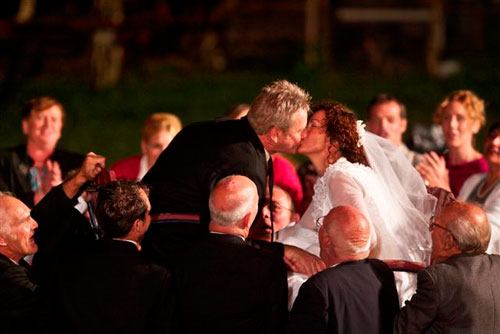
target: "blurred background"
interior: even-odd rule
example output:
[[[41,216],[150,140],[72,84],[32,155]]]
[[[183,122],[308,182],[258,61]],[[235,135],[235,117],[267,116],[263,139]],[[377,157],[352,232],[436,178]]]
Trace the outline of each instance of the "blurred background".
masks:
[[[338,1],[316,0],[221,0],[217,1],[145,0],[9,0],[0,2],[0,148],[23,143],[20,121],[21,103],[33,97],[50,95],[63,103],[67,116],[59,147],[83,153],[91,151],[105,155],[110,163],[122,157],[140,152],[140,129],[146,116],[155,112],[169,112],[179,116],[184,126],[193,122],[222,116],[227,109],[239,103],[251,103],[262,86],[278,79],[288,79],[309,91],[314,100],[333,99],[345,103],[364,119],[366,106],[372,97],[380,92],[393,93],[406,104],[410,123],[407,140],[411,140],[411,128],[419,124],[430,125],[432,112],[444,96],[456,89],[470,89],[486,101],[488,124],[500,118],[500,0],[494,0],[366,0]],[[484,134],[482,130],[476,146],[480,149]]]

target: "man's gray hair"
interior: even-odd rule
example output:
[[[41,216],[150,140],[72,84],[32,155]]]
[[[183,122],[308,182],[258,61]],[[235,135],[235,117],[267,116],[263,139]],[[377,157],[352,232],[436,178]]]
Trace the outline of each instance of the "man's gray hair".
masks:
[[[457,246],[462,253],[477,255],[484,253],[488,247],[491,235],[491,229],[486,215],[481,207],[475,204],[456,201],[449,204],[450,208],[446,212],[451,211],[447,217],[447,227],[451,232],[455,240]]]
[[[260,135],[268,132],[273,125],[287,132],[291,124],[291,118],[293,114],[302,109],[309,113],[310,109],[309,103],[311,99],[308,93],[296,85],[285,80],[281,80],[263,88],[259,94],[252,103],[248,115],[248,120],[254,130]]]
[[[7,211],[4,203],[5,197],[15,197],[13,193],[4,191],[0,191],[0,234],[4,235],[10,233],[10,224],[9,220],[11,219],[8,212]]]
[[[223,187],[237,177],[239,177],[235,175],[224,177],[224,178],[219,181],[214,189],[211,193],[209,199],[209,208],[212,221],[224,226],[231,226],[242,220],[248,213],[252,211],[252,206],[254,202],[255,196],[258,196],[256,187],[252,181],[254,188],[248,187],[243,187],[230,192],[224,192],[224,207],[218,207],[215,203],[215,196],[217,196],[216,188]]]

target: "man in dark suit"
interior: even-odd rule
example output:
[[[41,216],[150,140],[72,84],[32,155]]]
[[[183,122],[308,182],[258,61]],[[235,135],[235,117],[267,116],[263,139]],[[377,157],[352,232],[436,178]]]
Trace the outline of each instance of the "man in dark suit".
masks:
[[[394,317],[399,309],[399,302],[393,274],[390,268],[383,262],[375,259],[368,259],[370,238],[370,224],[364,216],[355,208],[348,206],[340,206],[332,209],[324,219],[323,224],[319,231],[320,255],[329,268],[313,276],[302,285],[291,312],[289,327],[289,333],[391,333]]]
[[[60,138],[65,116],[61,103],[49,97],[41,97],[27,101],[22,111],[22,130],[27,139],[26,144],[0,150],[0,190],[12,192],[22,201],[30,207],[39,202],[52,187],[61,183],[69,171],[80,167],[84,157],[80,154],[56,148],[58,142]]]
[[[100,332],[119,333],[169,333],[172,329],[173,296],[170,273],[164,268],[152,262],[141,252],[141,241],[150,224],[150,205],[147,195],[147,189],[143,184],[133,181],[115,181],[99,190],[97,201],[96,216],[104,235],[102,239],[89,243],[87,247],[83,247],[62,255],[52,268],[54,272],[47,293],[50,312],[49,326],[60,332],[69,333],[96,333]],[[96,165],[96,172],[102,167]]]
[[[178,299],[179,325],[181,332],[188,333],[206,332],[221,333],[284,333],[287,319],[287,292],[286,271],[283,258],[275,253],[248,244],[245,240],[258,210],[258,197],[256,185],[247,177],[238,175],[223,178],[216,186],[210,196],[210,213],[212,218],[209,227],[210,233],[201,236],[196,244],[187,245],[181,253],[171,256],[175,259],[173,267]]]
[[[278,81],[269,86],[264,87],[252,104],[248,116],[240,120],[220,120],[198,123],[186,127],[178,133],[142,180],[151,187],[150,197],[152,208],[153,223],[144,241],[145,249],[162,258],[178,251],[177,247],[192,239],[194,234],[207,233],[210,219],[208,200],[210,192],[221,178],[235,174],[247,176],[256,184],[259,196],[259,210],[265,205],[267,178],[268,170],[272,170],[271,154],[278,152],[294,153],[305,133],[310,96],[297,86],[286,81]],[[305,260],[296,256],[299,250],[290,246],[285,249],[289,265],[309,274],[318,270],[323,265],[310,256]],[[283,253],[283,246],[275,244],[277,251]]]
[[[9,195],[0,192],[0,323],[2,333],[19,333],[30,332],[34,323],[39,301],[39,291],[38,286],[30,272],[29,265],[22,259],[26,256],[36,253],[37,247],[33,237],[37,224],[31,217],[29,208],[19,200]]]
[[[500,256],[484,254],[488,246],[491,232],[487,217],[483,210],[474,204],[458,201],[454,201],[445,206],[437,217],[431,221],[430,228],[433,242],[432,255],[434,264],[418,273],[418,280],[417,291],[401,310],[395,320],[393,333],[500,333]]]

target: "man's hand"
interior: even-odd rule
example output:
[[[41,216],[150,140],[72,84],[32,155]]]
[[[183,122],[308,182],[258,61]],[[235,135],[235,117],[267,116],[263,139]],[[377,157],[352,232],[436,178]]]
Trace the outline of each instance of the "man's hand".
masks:
[[[86,156],[83,163],[81,167],[73,177],[66,181],[63,185],[63,189],[66,194],[69,198],[73,198],[78,192],[81,186],[85,184],[88,181],[92,181],[102,170],[105,166],[105,157],[94,153],[90,151]]]
[[[308,252],[297,247],[284,244],[284,261],[290,269],[290,270],[307,275],[309,277],[325,269],[326,267],[325,263],[318,257]]]

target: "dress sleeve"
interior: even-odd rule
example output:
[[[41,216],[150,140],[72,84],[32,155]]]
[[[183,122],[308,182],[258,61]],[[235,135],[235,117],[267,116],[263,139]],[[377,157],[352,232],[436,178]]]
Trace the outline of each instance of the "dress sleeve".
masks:
[[[377,238],[370,213],[367,206],[365,189],[360,183],[356,181],[349,175],[347,173],[337,172],[329,178],[329,190],[332,202],[334,207],[344,205],[348,205],[356,208],[367,218],[371,226],[371,248],[374,248],[377,242]]]

